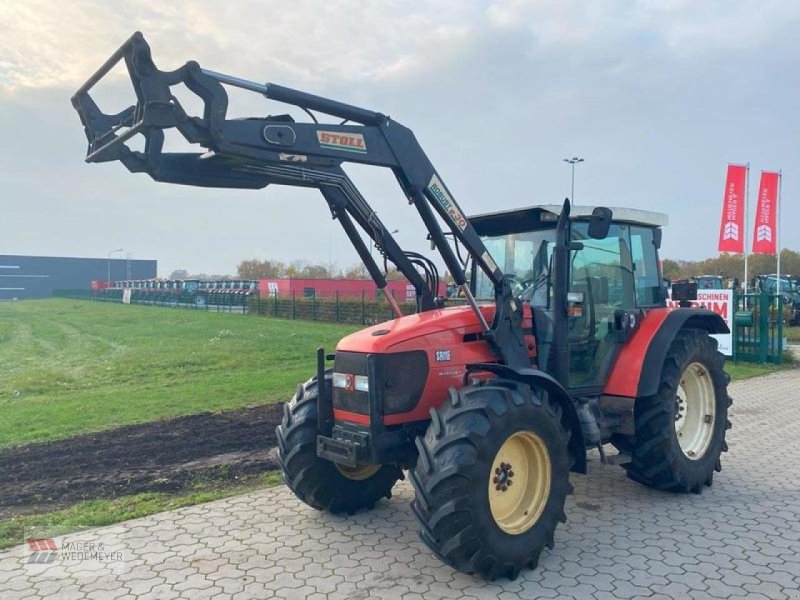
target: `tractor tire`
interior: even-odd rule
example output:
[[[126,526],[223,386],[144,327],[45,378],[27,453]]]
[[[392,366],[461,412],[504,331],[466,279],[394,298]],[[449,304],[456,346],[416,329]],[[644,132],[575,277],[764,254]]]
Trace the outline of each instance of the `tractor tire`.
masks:
[[[621,450],[630,452],[631,461],[623,466],[632,480],[660,490],[682,493],[701,493],[704,486],[712,486],[714,472],[721,470],[721,453],[729,450],[724,436],[731,425],[727,415],[732,401],[727,392],[728,377],[724,370],[724,357],[717,349],[717,341],[700,329],[684,329],[677,334],[668,351],[662,370],[661,379],[657,394],[637,399],[634,413],[636,435],[626,437],[622,444],[616,443]]]
[[[196,307],[199,308],[205,308],[207,304],[207,300],[206,295],[202,294],[199,294],[195,296],[194,301]]]
[[[515,579],[524,567],[535,568],[543,547],[553,548],[555,530],[559,522],[565,522],[564,502],[573,489],[568,479],[573,459],[568,449],[569,427],[558,403],[538,391],[515,383],[492,380],[490,384],[451,389],[449,399],[431,413],[432,420],[424,437],[417,437],[418,463],[409,476],[417,494],[411,506],[420,524],[420,537],[442,561],[460,571],[493,580],[500,576]]]
[[[295,395],[289,403],[284,404],[284,415],[281,423],[276,429],[278,444],[278,457],[285,483],[302,502],[316,509],[333,513],[351,514],[362,509],[371,509],[380,498],[391,498],[391,490],[397,481],[404,478],[401,469],[395,465],[365,465],[350,469],[318,457],[316,453],[318,388],[316,375],[304,384],[300,384]],[[326,381],[331,386],[332,370],[327,370]]]

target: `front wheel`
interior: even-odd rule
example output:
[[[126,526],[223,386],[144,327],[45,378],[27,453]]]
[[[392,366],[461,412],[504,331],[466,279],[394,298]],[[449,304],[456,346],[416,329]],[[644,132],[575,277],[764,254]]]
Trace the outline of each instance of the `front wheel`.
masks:
[[[714,472],[721,470],[720,454],[728,449],[725,439],[730,423],[727,418],[728,408],[731,402],[727,392],[727,377],[723,369],[725,359],[717,350],[717,342],[703,330],[687,329],[679,332],[670,346],[664,363],[658,392],[652,396],[639,398],[635,407],[635,435],[624,439],[621,448],[631,452],[631,462],[625,465],[629,477],[635,481],[661,490],[700,493],[704,485],[711,486]]]
[[[412,508],[420,523],[422,539],[442,561],[463,572],[476,573],[490,580],[500,577],[516,578],[522,568],[535,567],[543,547],[553,548],[556,525],[565,521],[564,502],[572,487],[568,479],[571,462],[568,446],[568,426],[556,401],[527,387],[505,382],[451,390],[450,399],[431,412],[432,420],[425,436],[417,439],[419,459],[410,477],[417,493]]]
[[[276,429],[278,444],[278,457],[285,483],[299,499],[313,508],[330,512],[351,514],[362,509],[371,509],[377,501],[384,497],[391,498],[391,489],[398,480],[403,478],[402,471],[396,465],[360,465],[354,468],[346,467],[318,457],[316,453],[318,394],[317,377],[298,387],[297,392],[291,401],[284,405],[284,415],[281,423]],[[326,375],[327,386],[332,384],[332,370],[327,370]]]

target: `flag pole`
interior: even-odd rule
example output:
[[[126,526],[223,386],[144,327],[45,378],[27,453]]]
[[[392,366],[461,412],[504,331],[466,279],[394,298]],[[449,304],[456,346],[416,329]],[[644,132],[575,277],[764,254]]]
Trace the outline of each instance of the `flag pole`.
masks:
[[[781,282],[781,256],[780,231],[781,220],[780,222],[781,200],[782,174],[782,170],[779,170],[778,175],[778,187],[776,201],[777,204],[776,209],[776,237],[777,259],[777,293],[780,294]]]
[[[748,289],[748,256],[747,247],[749,235],[749,181],[750,163],[747,161],[746,166],[745,201],[744,208],[744,238],[743,242],[744,258],[744,278],[743,287],[744,293],[746,296]]]

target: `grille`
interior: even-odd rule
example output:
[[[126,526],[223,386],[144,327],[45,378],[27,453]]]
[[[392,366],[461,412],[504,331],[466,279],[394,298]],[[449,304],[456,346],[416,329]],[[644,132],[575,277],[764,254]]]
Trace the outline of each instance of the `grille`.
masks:
[[[382,403],[384,415],[398,414],[412,410],[419,401],[428,376],[428,362],[426,353],[421,350],[405,352],[372,355],[375,362],[376,381],[369,381],[371,392],[378,395],[378,401]],[[370,414],[370,393],[333,388],[333,408],[360,414]],[[367,361],[369,355],[355,352],[337,352],[333,371],[355,375],[368,375]]]
[[[361,391],[351,391],[340,388],[333,388],[333,404],[334,408],[350,412],[362,414],[369,414],[369,394]],[[336,352],[334,364],[334,372],[347,373],[355,375],[367,375],[367,354],[351,352]]]

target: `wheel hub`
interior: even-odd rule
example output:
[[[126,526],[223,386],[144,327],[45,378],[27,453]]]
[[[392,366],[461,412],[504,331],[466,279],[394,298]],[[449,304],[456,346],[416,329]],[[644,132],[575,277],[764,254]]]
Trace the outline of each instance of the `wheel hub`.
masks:
[[[501,463],[500,466],[495,468],[495,477],[492,479],[496,490],[504,492],[513,484],[513,480],[514,472],[510,463]]]
[[[518,431],[507,438],[496,454],[488,479],[488,490],[490,511],[498,527],[507,533],[517,535],[525,532],[537,522],[545,507],[550,494],[552,470],[548,448],[538,435],[530,431]]]

